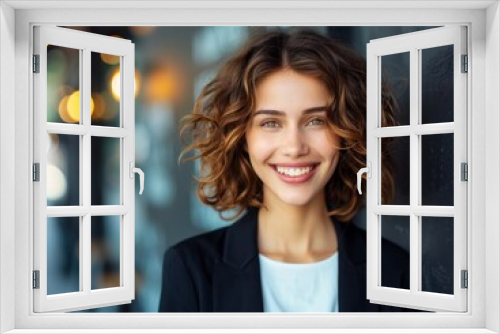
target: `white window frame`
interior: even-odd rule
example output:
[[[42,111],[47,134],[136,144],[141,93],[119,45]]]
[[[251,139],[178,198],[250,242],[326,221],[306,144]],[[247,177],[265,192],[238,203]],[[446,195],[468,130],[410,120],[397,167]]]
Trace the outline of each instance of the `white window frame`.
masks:
[[[34,216],[33,220],[34,242],[34,269],[39,271],[39,288],[34,290],[34,312],[73,311],[105,306],[129,303],[134,299],[135,283],[135,225],[135,184],[132,169],[135,163],[135,125],[134,92],[135,47],[131,41],[120,38],[105,36],[58,27],[41,25],[34,27],[34,53],[39,55],[39,72],[33,75],[34,89],[33,99],[34,103],[34,162],[39,163],[39,181],[33,184]],[[80,118],[79,124],[68,124],[57,122],[47,122],[47,44],[78,50],[79,64]],[[47,222],[49,217],[77,217],[79,221],[79,291],[75,292],[48,295],[47,254]],[[79,137],[79,168],[80,174],[79,203],[71,206],[47,206],[47,183],[46,172],[47,162],[46,143],[47,133],[71,135]],[[91,118],[91,52],[119,56],[120,91],[119,127],[114,127],[92,125]],[[93,216],[119,216],[119,266],[120,286],[101,289],[91,289],[91,234],[92,220]],[[91,205],[91,140],[98,137],[118,138],[120,173],[119,177],[120,201],[119,205]]]
[[[396,306],[402,305],[430,311],[454,311],[463,312],[467,310],[467,290],[461,287],[461,270],[467,270],[467,249],[462,246],[467,244],[466,232],[467,222],[467,182],[461,181],[461,163],[467,163],[467,138],[466,126],[467,104],[467,77],[473,72],[462,73],[461,55],[467,55],[467,32],[465,26],[454,25],[372,40],[367,46],[367,164],[370,169],[367,180],[366,224],[367,228],[367,297],[371,302]],[[453,73],[453,116],[453,122],[426,124],[422,124],[422,50],[446,45],[452,45]],[[452,217],[453,221],[453,293],[445,294],[422,291],[422,219],[422,217]],[[450,134],[453,136],[453,153],[452,170],[454,190],[452,206],[438,206],[422,205],[422,157],[425,153],[422,147],[422,135]],[[405,216],[409,219],[410,269],[410,286],[408,290],[382,286],[382,264],[381,251],[382,229],[382,217],[388,215]],[[381,95],[382,75],[382,56],[409,53],[409,101],[409,124],[391,127],[382,127]],[[382,205],[381,198],[382,138],[396,138],[405,137],[409,139],[409,169],[410,193],[408,205]]]
[[[93,333],[125,332],[130,333],[179,333],[178,328],[191,328],[190,333],[234,333],[238,327],[257,333],[283,332],[282,328],[295,328],[295,332],[337,333],[346,332],[334,328],[351,328],[350,333],[448,333],[460,331],[466,333],[500,333],[500,223],[500,176],[497,169],[500,164],[499,110],[500,106],[500,13],[498,1],[434,1],[430,2],[398,1],[268,1],[201,2],[181,1],[152,2],[146,1],[10,1],[0,2],[0,107],[0,273],[0,332],[27,333],[58,332],[75,332],[82,327]],[[95,25],[356,25],[430,25],[468,25],[470,46],[469,107],[468,121],[469,181],[468,234],[471,242],[468,246],[469,287],[468,292],[469,308],[467,313],[405,314],[278,314],[198,314],[34,314],[31,285],[32,253],[32,184],[31,180],[32,132],[31,106],[28,97],[32,94],[30,73],[32,36],[32,26],[36,24],[72,25],[86,26]],[[124,5],[131,9],[115,9]]]

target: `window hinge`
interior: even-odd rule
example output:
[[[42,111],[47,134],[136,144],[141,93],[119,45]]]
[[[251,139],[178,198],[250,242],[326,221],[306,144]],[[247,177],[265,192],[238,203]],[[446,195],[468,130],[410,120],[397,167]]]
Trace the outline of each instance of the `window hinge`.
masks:
[[[466,270],[461,270],[461,288],[463,289],[467,289],[468,287],[468,271]]]
[[[38,182],[40,181],[40,164],[38,163],[34,163],[33,166],[33,181]]]
[[[33,73],[40,73],[40,55],[36,54],[34,55],[33,56]]]
[[[34,270],[33,273],[33,289],[39,289],[40,287],[40,271],[38,270]]]
[[[468,164],[466,163],[461,163],[461,181],[468,181]]]
[[[462,67],[461,69],[461,73],[468,73],[468,56],[466,55],[461,55],[461,63]]]

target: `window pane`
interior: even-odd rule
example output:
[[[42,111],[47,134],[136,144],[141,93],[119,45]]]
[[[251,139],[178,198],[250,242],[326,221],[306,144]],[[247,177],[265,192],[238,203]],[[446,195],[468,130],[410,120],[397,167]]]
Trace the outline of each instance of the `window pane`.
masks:
[[[404,205],[410,205],[410,185],[409,181],[410,167],[410,139],[408,135],[403,137],[381,138],[381,144],[382,151],[381,158],[382,167],[386,168],[386,172],[381,174],[382,185],[387,184],[389,188],[393,185],[395,190],[394,195],[394,199],[390,202],[383,200],[381,204]]]
[[[92,137],[91,140],[91,197],[91,205],[120,205],[120,166],[121,156],[120,143],[121,139],[117,138],[99,137]]]
[[[80,123],[79,89],[79,62],[80,50],[50,45],[47,45],[47,122]]]
[[[454,206],[454,172],[453,168],[454,156],[454,134],[440,134],[438,135],[426,135],[421,138],[422,149],[421,153],[422,165],[422,205]]]
[[[382,253],[381,262],[382,273],[381,278],[381,286],[398,288],[405,287],[409,290],[409,278],[410,268],[409,255],[408,251],[410,242],[410,216],[381,216],[381,232],[382,238],[381,255]],[[408,253],[408,261],[404,266],[404,268],[394,268],[394,264],[389,256],[394,254],[395,251],[400,252],[402,251]],[[394,269],[400,270],[401,269],[405,270],[408,275],[403,281],[394,275]]]
[[[410,125],[410,92],[409,88],[410,84],[410,52],[405,52],[403,53],[381,56],[382,76],[382,87],[386,84],[387,91],[393,95],[397,102],[398,106],[395,111],[397,120],[400,125]],[[387,94],[383,89],[382,91],[382,99]]]
[[[120,286],[120,236],[121,232],[120,227],[120,216],[93,216],[91,219],[91,235],[92,239],[91,246],[91,289],[100,289]]]
[[[79,278],[79,267],[80,263],[79,256],[79,235],[80,217],[47,217],[47,293],[48,295],[80,291]]]
[[[422,70],[421,75],[421,88],[422,124],[446,122],[454,122],[454,60],[453,45],[447,45],[434,48],[424,49],[421,50],[421,66]]]
[[[47,181],[46,185],[47,197],[47,206],[67,206],[72,205],[76,206],[80,205],[80,196],[79,192],[80,182],[80,156],[80,141],[79,136],[73,135],[69,135],[47,134],[47,168],[46,173]]]
[[[422,226],[421,230],[422,236],[422,291],[433,292],[447,294],[453,294],[453,289],[454,277],[453,273],[454,269],[453,261],[454,237],[454,219],[451,217],[422,217]]]
[[[121,81],[120,70],[120,63],[121,57],[101,53],[91,52],[91,65],[92,69],[91,76],[91,85],[93,108],[91,120],[92,125],[111,126],[120,127],[120,85]]]

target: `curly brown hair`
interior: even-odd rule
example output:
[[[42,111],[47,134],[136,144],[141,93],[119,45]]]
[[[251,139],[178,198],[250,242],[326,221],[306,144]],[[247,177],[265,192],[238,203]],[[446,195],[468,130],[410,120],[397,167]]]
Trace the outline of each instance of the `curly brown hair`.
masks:
[[[363,205],[363,195],[358,195],[356,180],[357,171],[366,166],[366,61],[352,49],[315,32],[307,30],[299,30],[293,32],[273,31],[256,35],[233,56],[224,63],[213,80],[204,87],[196,101],[193,112],[182,119],[181,137],[190,134],[191,142],[178,158],[183,161],[199,159],[201,165],[197,188],[198,196],[202,202],[215,208],[224,220],[238,216],[249,207],[263,207],[263,184],[252,168],[245,146],[245,133],[256,104],[255,91],[262,79],[279,70],[288,69],[319,79],[331,93],[331,103],[327,115],[330,129],[341,139],[341,155],[334,174],[325,187],[325,194],[330,215],[343,222],[349,221]],[[382,146],[382,199],[384,204],[390,202],[394,195],[393,167],[387,145]],[[384,82],[382,90],[382,126],[397,126],[395,115],[397,105],[388,85]],[[236,215],[226,219],[222,212],[236,209]],[[192,156],[185,158],[187,152],[194,152]],[[363,175],[364,189],[367,175]]]

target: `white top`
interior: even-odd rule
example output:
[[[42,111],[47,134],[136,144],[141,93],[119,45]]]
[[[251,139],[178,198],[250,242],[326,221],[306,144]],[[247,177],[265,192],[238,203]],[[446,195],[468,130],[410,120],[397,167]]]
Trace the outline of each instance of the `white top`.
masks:
[[[318,262],[310,263],[289,263],[273,260],[259,253],[260,266],[260,270],[264,307],[264,312],[338,312],[338,251],[329,258]]]

